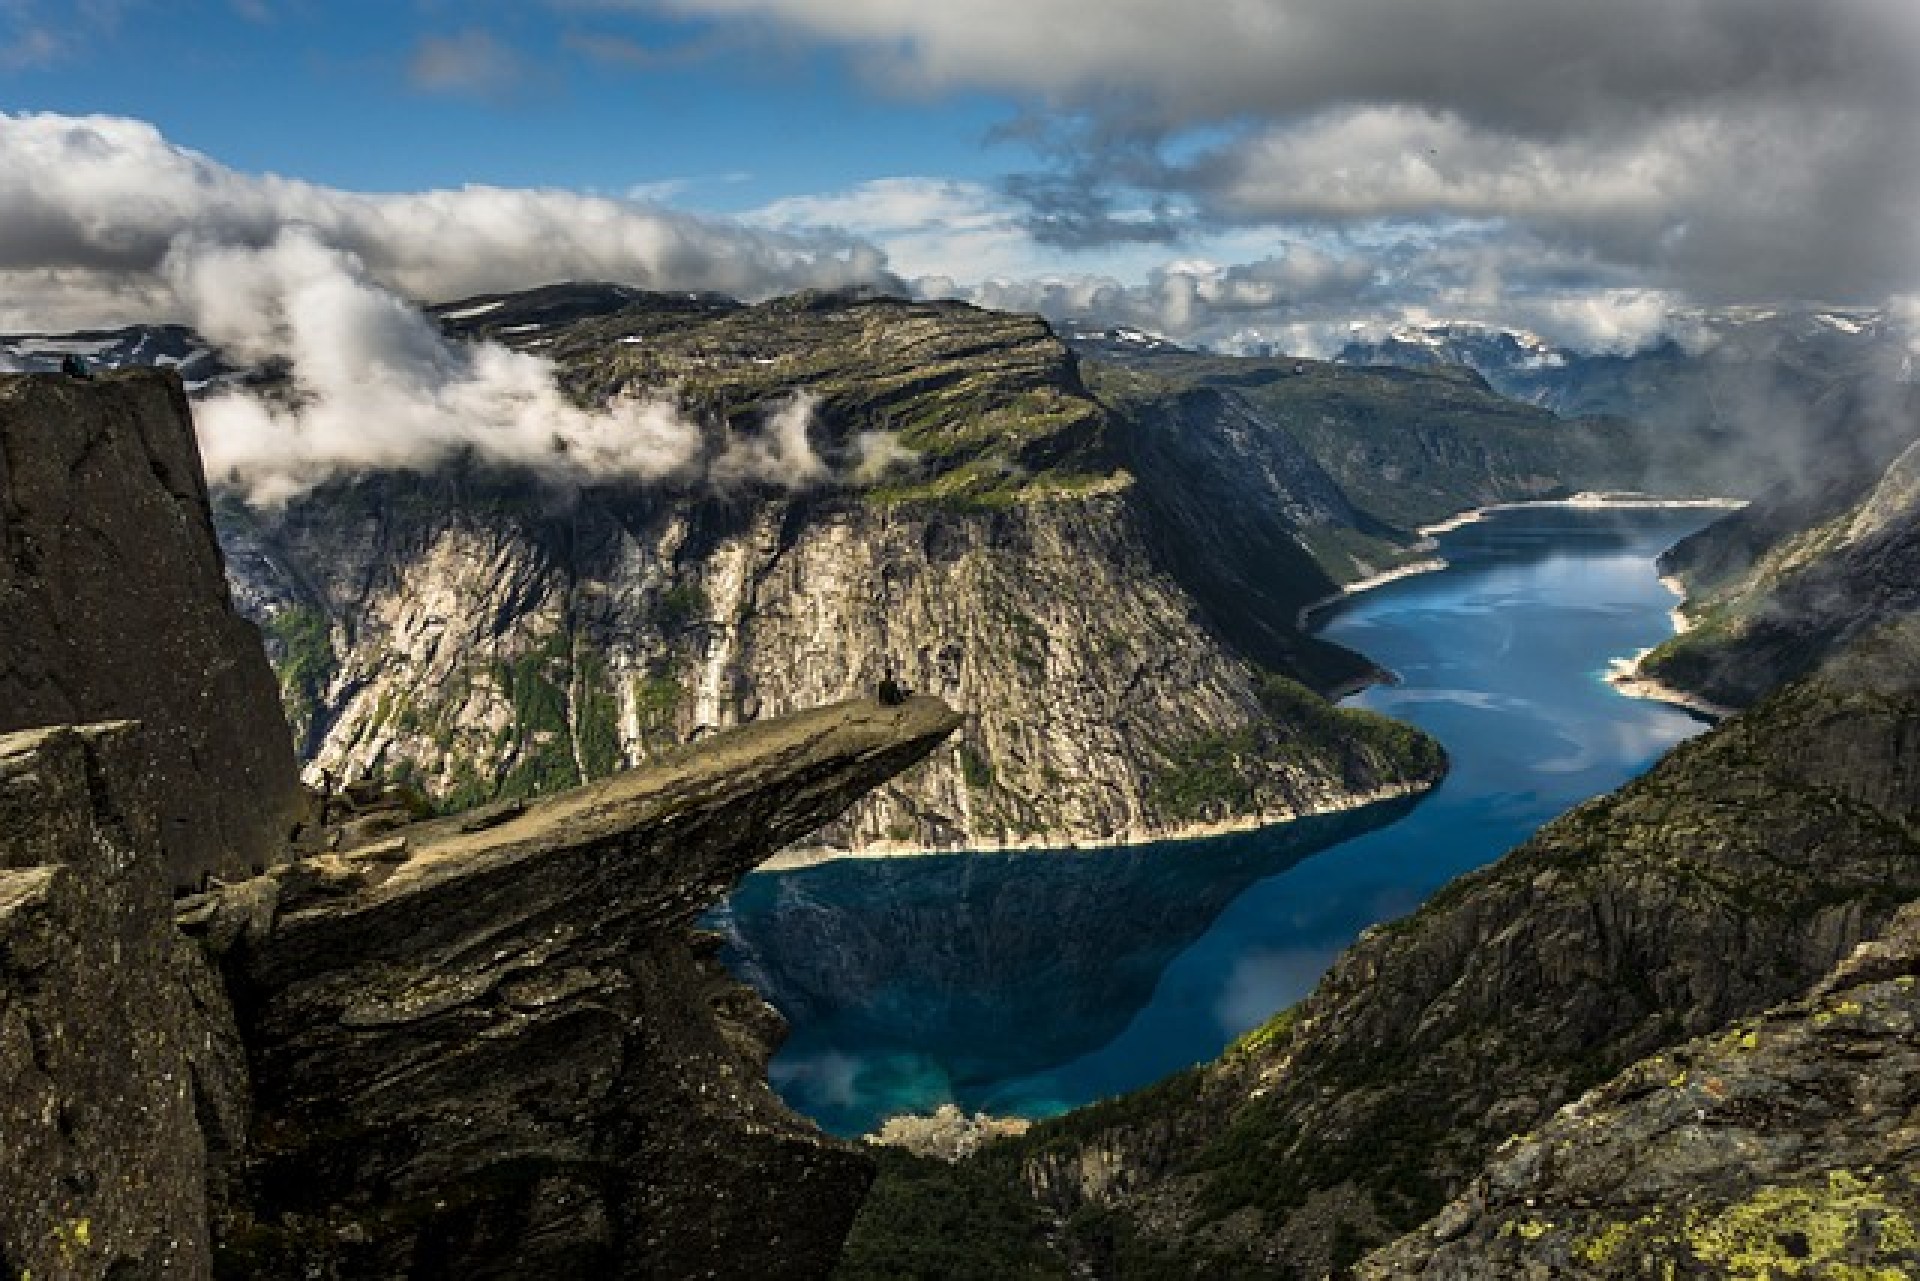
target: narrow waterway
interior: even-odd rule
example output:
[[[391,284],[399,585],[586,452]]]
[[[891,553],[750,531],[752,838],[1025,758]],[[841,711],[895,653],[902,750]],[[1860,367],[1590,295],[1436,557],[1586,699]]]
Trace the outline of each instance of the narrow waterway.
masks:
[[[1308,992],[1335,954],[1367,926],[1407,913],[1449,879],[1496,858],[1557,814],[1634,776],[1703,724],[1679,709],[1623,697],[1603,680],[1609,663],[1669,636],[1672,598],[1656,579],[1654,556],[1713,517],[1704,511],[1533,509],[1500,512],[1440,536],[1447,569],[1386,584],[1319,615],[1322,634],[1369,655],[1401,678],[1350,701],[1417,723],[1445,743],[1453,764],[1447,781],[1425,800],[1233,837],[1123,849],[856,860],[750,877],[709,922],[727,934],[726,961],[783,1011],[794,1031],[771,1067],[774,1084],[794,1107],[841,1135],[868,1132],[888,1116],[954,1102],[966,1109],[1039,1117],[1134,1087],[1216,1054],[1234,1037]]]

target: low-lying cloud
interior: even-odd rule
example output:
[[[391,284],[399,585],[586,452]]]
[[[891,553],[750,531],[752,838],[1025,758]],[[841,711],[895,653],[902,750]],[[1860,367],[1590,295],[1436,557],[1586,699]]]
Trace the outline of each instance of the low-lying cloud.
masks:
[[[197,414],[209,474],[264,503],[277,504],[349,469],[427,467],[456,454],[538,469],[562,481],[703,479],[714,484],[808,485],[826,474],[808,439],[813,401],[799,396],[770,416],[762,432],[740,432],[688,420],[665,393],[582,409],[561,394],[551,361],[492,343],[452,343],[406,295],[440,297],[513,289],[565,278],[610,278],[653,288],[719,290],[749,297],[804,287],[891,282],[878,252],[848,240],[800,237],[713,223],[626,202],[563,193],[473,189],[408,196],[361,196],[271,177],[244,176],[167,142],[148,126],[130,120],[0,116],[0,282],[9,297],[0,312],[8,328],[41,330],[139,320],[184,321],[238,362],[288,361],[292,386],[270,396],[232,387],[205,398]]]

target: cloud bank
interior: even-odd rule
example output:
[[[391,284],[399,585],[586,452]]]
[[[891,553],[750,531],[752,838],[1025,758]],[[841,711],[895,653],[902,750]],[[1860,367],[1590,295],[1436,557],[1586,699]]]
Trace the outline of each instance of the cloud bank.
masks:
[[[287,227],[305,227],[320,241],[354,256],[374,283],[413,299],[439,300],[573,279],[613,279],[642,288],[719,291],[749,300],[802,289],[895,284],[878,249],[845,236],[785,234],[679,213],[648,204],[559,190],[473,187],[392,195],[352,193],[270,175],[243,174],[168,141],[151,125],[125,118],[0,114],[0,326],[12,329],[191,318],[159,270],[180,239],[258,249],[273,244]]]
[[[242,363],[287,358],[295,381],[291,394],[271,398],[236,389],[208,398],[196,413],[209,473],[265,503],[281,502],[347,469],[428,466],[457,453],[538,469],[561,480],[704,478],[716,484],[810,485],[825,474],[807,439],[813,403],[801,397],[771,416],[764,432],[716,440],[664,399],[621,400],[593,411],[574,406],[559,392],[550,361],[490,343],[454,344],[404,295],[442,297],[520,288],[558,278],[610,278],[661,289],[714,289],[749,297],[807,287],[890,282],[878,252],[844,239],[798,237],[712,223],[628,202],[561,193],[473,189],[408,196],[360,196],[282,179],[242,175],[167,142],[147,125],[125,120],[0,115],[0,288],[0,324],[42,330],[118,321],[182,320]]]
[[[887,0],[658,0],[654,7],[726,22],[770,21],[808,39],[846,47],[874,81],[914,94],[987,90],[1012,95],[1026,110],[1004,133],[1037,149],[1045,167],[1007,180],[1036,239],[1063,249],[1178,241],[1213,227],[1424,231],[1445,219],[1478,221],[1547,259],[1637,288],[1680,291],[1700,302],[1812,299],[1870,302],[1920,286],[1920,22],[1912,0],[1425,0],[1232,0],[1198,5],[1170,0],[983,0],[963,6]]]

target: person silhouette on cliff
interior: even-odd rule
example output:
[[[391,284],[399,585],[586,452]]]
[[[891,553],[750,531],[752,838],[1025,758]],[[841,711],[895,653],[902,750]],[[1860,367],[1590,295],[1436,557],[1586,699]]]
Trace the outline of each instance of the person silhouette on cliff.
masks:
[[[892,668],[890,664],[877,687],[876,694],[878,701],[884,706],[892,707],[902,704],[908,699],[909,693],[895,678]]]

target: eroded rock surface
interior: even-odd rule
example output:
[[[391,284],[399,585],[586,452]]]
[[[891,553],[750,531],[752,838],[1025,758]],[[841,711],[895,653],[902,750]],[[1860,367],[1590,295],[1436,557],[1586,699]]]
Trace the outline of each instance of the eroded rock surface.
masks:
[[[1424,1227],[1366,1261],[1362,1277],[1500,1281],[1508,1279],[1779,1276],[1896,1278],[1920,1273],[1920,904],[1904,910],[1881,940],[1864,945],[1806,998],[1644,1061],[1562,1111],[1538,1132],[1508,1143],[1470,1188]]]
[[[769,853],[831,819],[871,788],[933,750],[959,723],[942,702],[922,696],[892,707],[861,699],[716,736],[660,764],[533,805],[490,826],[454,818],[286,867],[187,906],[191,926],[226,951],[254,1064],[257,1105],[243,1191],[220,1236],[224,1262],[238,1275],[471,1277],[642,1276],[817,1277],[829,1270],[871,1176],[870,1158],[788,1113],[764,1083],[780,1020],[755,995],[729,980],[691,934],[693,919]]]
[[[168,878],[175,887],[195,886],[205,874],[245,876],[283,855],[289,831],[304,813],[296,762],[257,630],[232,610],[184,391],[173,373],[148,370],[85,382],[53,375],[0,376],[0,731],[114,719],[142,720]]]
[[[172,925],[140,728],[122,723],[0,735],[0,1153],[0,1273],[9,1278],[206,1277],[211,1270],[207,1199],[222,1155],[240,1136],[246,1105],[244,1055],[216,977]]]

